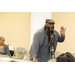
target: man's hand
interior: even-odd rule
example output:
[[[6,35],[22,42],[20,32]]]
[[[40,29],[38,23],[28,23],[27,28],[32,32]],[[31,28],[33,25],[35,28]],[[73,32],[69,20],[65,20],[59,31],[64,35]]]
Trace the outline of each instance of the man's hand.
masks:
[[[37,58],[33,58],[33,62],[38,62],[38,59]]]
[[[65,34],[65,30],[67,29],[62,26],[60,32],[60,33],[63,37]]]

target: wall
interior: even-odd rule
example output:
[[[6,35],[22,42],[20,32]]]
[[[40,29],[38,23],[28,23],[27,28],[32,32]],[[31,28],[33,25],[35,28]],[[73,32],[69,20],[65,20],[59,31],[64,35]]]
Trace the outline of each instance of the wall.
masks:
[[[55,20],[56,24],[55,23],[55,28],[58,32],[59,31],[60,34],[60,27],[63,26],[66,28],[66,35],[65,33],[66,36],[65,41],[62,43],[58,43],[57,50],[57,51],[64,52],[68,52],[75,53],[75,12],[52,12],[52,19]]]
[[[58,43],[57,50],[58,51],[62,52],[66,52],[68,51],[74,53],[75,53],[75,49],[74,45],[75,43],[75,39],[74,41],[75,35],[74,36],[75,32],[75,24],[74,26],[75,22],[75,12],[52,12],[52,15],[50,14],[51,12],[35,12],[33,13],[33,17],[31,17],[31,13],[29,12],[0,12],[0,36],[4,36],[5,38],[5,44],[7,44],[14,47],[15,50],[17,47],[24,47],[26,49],[27,53],[29,52],[30,44],[31,44],[34,33],[40,28],[44,26],[45,22],[46,17],[47,18],[51,18],[51,15],[53,20],[54,19],[56,23],[55,25],[55,29],[60,33],[60,27],[62,26],[66,27],[66,37],[64,42],[62,43]],[[31,43],[30,41],[31,38]],[[32,26],[30,26],[31,24]],[[29,28],[31,27],[31,29]]]
[[[15,50],[17,47],[24,47],[28,53],[29,49],[30,39],[30,27],[31,13],[29,12],[0,12],[0,36],[4,36],[5,38],[5,44],[7,44],[14,47]]]

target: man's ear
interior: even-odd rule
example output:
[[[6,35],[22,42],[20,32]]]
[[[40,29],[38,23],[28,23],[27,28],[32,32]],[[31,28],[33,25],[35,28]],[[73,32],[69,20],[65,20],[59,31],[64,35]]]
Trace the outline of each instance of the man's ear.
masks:
[[[47,23],[44,25],[47,26]]]
[[[46,23],[45,26],[47,26]]]

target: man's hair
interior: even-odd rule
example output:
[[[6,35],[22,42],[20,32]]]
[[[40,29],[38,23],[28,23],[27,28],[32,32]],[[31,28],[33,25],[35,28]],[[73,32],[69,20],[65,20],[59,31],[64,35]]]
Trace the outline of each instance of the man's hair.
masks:
[[[56,58],[56,62],[75,62],[75,58],[74,57],[71,53],[67,52],[65,53],[63,53]]]

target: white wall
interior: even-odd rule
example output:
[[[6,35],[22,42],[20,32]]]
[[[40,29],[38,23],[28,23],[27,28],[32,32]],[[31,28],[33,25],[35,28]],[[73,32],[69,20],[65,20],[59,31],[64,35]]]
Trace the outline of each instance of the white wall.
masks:
[[[51,12],[32,12],[31,15],[31,24],[30,37],[30,47],[33,41],[33,38],[34,34],[37,30],[41,28],[45,25],[45,21],[47,18],[51,19]]]

